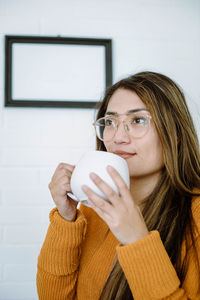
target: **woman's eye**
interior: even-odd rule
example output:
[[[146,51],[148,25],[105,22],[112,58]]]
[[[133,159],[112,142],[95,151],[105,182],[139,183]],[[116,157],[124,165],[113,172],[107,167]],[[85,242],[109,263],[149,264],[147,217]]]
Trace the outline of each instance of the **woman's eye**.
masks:
[[[146,125],[148,122],[147,118],[143,117],[134,117],[132,120],[132,124],[137,124]]]
[[[114,127],[114,121],[111,119],[106,119],[105,122],[105,126],[112,126],[113,125]]]

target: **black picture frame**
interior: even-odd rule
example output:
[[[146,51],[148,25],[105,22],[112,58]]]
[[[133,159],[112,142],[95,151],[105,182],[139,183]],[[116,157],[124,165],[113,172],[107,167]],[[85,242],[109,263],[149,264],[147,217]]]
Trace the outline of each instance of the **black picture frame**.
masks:
[[[61,101],[58,99],[42,99],[38,98],[34,99],[30,98],[24,99],[14,99],[13,96],[13,63],[13,46],[16,45],[26,44],[29,45],[31,44],[36,45],[66,45],[64,46],[74,45],[85,46],[85,45],[93,47],[98,46],[104,46],[104,66],[103,66],[105,74],[104,75],[104,83],[105,89],[112,84],[112,39],[87,38],[67,37],[33,36],[28,36],[6,35],[5,38],[5,107],[55,107],[78,108],[94,108],[100,99],[81,99],[65,99]]]

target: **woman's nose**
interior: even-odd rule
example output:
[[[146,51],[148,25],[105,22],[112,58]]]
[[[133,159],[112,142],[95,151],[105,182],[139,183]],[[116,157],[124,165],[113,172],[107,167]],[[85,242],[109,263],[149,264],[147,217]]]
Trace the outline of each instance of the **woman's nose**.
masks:
[[[114,137],[113,140],[116,143],[128,143],[130,142],[130,138],[128,133],[128,129],[127,125],[122,122],[121,122],[118,127],[117,129],[116,127],[116,132]]]

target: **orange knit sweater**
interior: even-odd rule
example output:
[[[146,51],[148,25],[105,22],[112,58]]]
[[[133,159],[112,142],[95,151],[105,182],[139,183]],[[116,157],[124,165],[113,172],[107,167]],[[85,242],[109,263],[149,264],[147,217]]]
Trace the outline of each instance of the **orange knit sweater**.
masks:
[[[185,280],[181,288],[179,279],[165,249],[157,231],[153,231],[146,237],[134,243],[124,246],[120,244],[109,230],[107,225],[101,220],[91,208],[85,206],[81,206],[76,221],[71,223],[63,219],[55,208],[50,214],[50,225],[42,248],[38,260],[37,284],[39,300],[69,300],[73,299],[82,300],[98,300],[116,255],[128,281],[132,293],[135,300],[171,299],[175,300],[186,299],[200,299],[200,292],[198,289],[198,269],[195,263],[195,255],[192,248],[189,252],[189,263]],[[193,214],[196,225],[195,238],[199,260],[200,262],[200,197],[196,197],[193,202],[192,207]],[[184,255],[184,244],[182,250],[182,258]]]

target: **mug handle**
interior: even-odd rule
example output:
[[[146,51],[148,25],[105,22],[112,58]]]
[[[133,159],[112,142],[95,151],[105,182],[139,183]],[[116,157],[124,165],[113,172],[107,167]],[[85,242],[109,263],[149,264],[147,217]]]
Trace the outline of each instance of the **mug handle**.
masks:
[[[72,193],[68,192],[67,195],[68,196],[74,200],[78,202],[79,202],[78,198],[74,195]]]
[[[82,204],[81,203],[89,207],[90,207],[90,206],[87,201],[88,200],[79,201],[77,197],[72,194],[73,193],[68,192],[67,195],[74,200],[80,203],[78,204]]]

